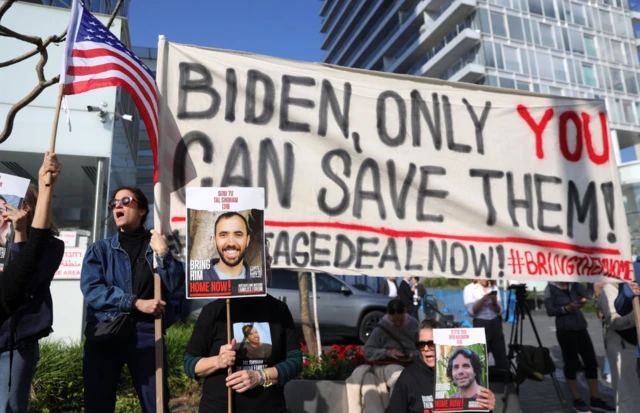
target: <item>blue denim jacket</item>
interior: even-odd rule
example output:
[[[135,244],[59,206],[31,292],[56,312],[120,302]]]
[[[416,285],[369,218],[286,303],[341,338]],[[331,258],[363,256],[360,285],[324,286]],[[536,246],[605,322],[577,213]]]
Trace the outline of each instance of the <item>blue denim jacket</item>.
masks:
[[[625,316],[633,311],[633,304],[632,300],[635,295],[627,283],[622,283],[619,287],[619,294],[614,303],[616,311],[620,316]],[[640,344],[637,348],[636,356],[640,359]]]
[[[136,297],[132,292],[131,266],[129,257],[122,247],[117,235],[96,242],[89,247],[84,259],[81,273],[80,288],[87,303],[86,322],[99,322],[110,321],[122,314],[131,312],[133,303]],[[161,278],[164,289],[170,294],[174,294],[184,288],[185,278],[185,268],[182,262],[175,260],[171,252],[167,251],[165,255],[156,259],[158,265],[157,271]],[[146,252],[146,259],[153,272],[153,251],[149,245]],[[167,328],[171,323],[167,320]]]

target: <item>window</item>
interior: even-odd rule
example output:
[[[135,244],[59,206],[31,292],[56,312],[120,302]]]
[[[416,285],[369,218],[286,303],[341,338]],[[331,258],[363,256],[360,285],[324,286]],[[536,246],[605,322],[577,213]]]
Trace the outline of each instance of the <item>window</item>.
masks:
[[[507,15],[507,22],[508,22],[510,38],[517,40],[524,41],[524,33],[522,27],[522,22],[520,18],[516,16],[511,15]]]
[[[623,101],[622,103],[622,107],[624,116],[624,122],[627,123],[634,123],[634,118],[635,118],[631,102],[627,101]]]
[[[290,290],[298,290],[298,276],[297,272],[290,271],[286,270],[272,269],[269,278],[269,287]]]
[[[492,12],[490,14],[492,29],[493,34],[500,36],[507,37],[506,29],[504,21],[504,15],[500,13]]]
[[[529,9],[530,13],[535,14],[542,16],[543,14],[542,9],[541,0],[528,0]]]
[[[597,57],[597,54],[594,40],[592,36],[584,35],[584,41],[585,49],[587,56],[593,57]]]
[[[335,278],[330,275],[321,273],[316,273],[316,286],[318,292],[340,292],[344,284]],[[311,283],[310,274],[308,274],[309,280],[309,286]]]
[[[627,33],[627,25],[629,24],[629,20],[625,19],[624,15],[618,13],[612,12],[611,14],[613,19],[614,29],[616,34],[623,37],[626,37]]]
[[[583,6],[575,3],[571,3],[572,15],[573,19],[572,20],[573,23],[583,26],[586,25],[586,21],[585,17],[584,8]]]
[[[531,34],[531,30],[530,23],[529,19],[524,19],[523,21],[524,25],[524,29],[526,41],[529,43],[533,43],[534,42]]]
[[[638,94],[638,88],[637,88],[635,76],[633,72],[627,71],[625,70],[624,72],[623,70],[625,83],[627,93]]]
[[[532,84],[534,92],[539,93],[541,92],[540,85],[536,83]]]
[[[611,68],[609,69],[612,81],[613,87],[613,89],[619,91],[624,92],[624,87],[622,78],[620,70],[619,70]]]
[[[552,64],[550,56],[546,53],[536,52],[536,56],[537,58],[540,77],[544,77],[546,78],[553,79],[553,75]]]
[[[482,33],[489,34],[491,33],[491,28],[488,13],[489,12],[485,9],[480,8],[479,12],[481,29]]]
[[[636,123],[640,124],[640,102],[637,102],[636,100],[635,105],[636,113],[637,117],[636,119]]]
[[[568,52],[572,50],[571,49],[569,39],[568,32],[566,28],[562,28],[562,35],[564,47],[564,50]]]
[[[584,54],[584,51],[583,38],[580,32],[573,30],[569,30],[569,35],[573,52],[580,54]]]
[[[499,76],[499,81],[500,87],[512,89],[515,89],[515,84],[514,80],[510,78],[500,77]]]
[[[497,77],[492,75],[488,75],[487,78],[487,83],[490,87],[491,86],[497,87],[498,85]]]
[[[519,60],[518,53],[517,49],[509,46],[504,46],[503,49],[504,53],[505,65],[506,70],[515,72],[520,73],[520,65]]]
[[[561,88],[553,87],[550,86],[549,89],[549,94],[555,95],[562,96],[562,94],[563,90]]]
[[[566,74],[566,69],[564,63],[564,59],[557,57],[553,56],[552,58],[553,64],[553,68],[555,76],[555,79],[561,81],[567,81]]]
[[[598,9],[598,12],[602,29],[602,30],[606,32],[613,33],[613,28],[611,20],[609,11]]]
[[[524,74],[529,74],[529,67],[527,55],[526,50],[521,48],[520,51],[520,55],[521,59],[520,60],[522,64],[522,70]]]
[[[529,61],[530,65],[531,73],[533,76],[538,76],[537,66],[536,64],[535,55],[533,51],[528,51],[529,57]]]
[[[568,59],[567,61],[569,72],[571,84],[572,83],[574,84],[577,83],[577,79],[575,73],[575,67],[573,59]]]
[[[530,84],[527,82],[517,81],[516,84],[516,88],[519,90],[525,91],[529,91],[530,89]]]
[[[611,40],[611,48],[613,57],[613,61],[621,63],[626,63],[624,53],[621,42],[613,40]]]
[[[593,66],[592,65],[584,64],[583,62],[582,67],[582,72],[584,84],[587,86],[596,87],[597,85]]]
[[[502,48],[500,44],[494,44],[495,49],[495,53],[497,68],[502,69],[504,69],[502,53]]]
[[[496,67],[494,55],[493,50],[493,44],[490,42],[485,42],[483,45],[485,61],[485,64],[490,67]]]
[[[555,46],[552,29],[551,26],[543,23],[540,23],[540,36],[541,34],[542,45],[552,48],[556,47]]]
[[[541,0],[543,1],[544,13],[546,17],[555,19],[556,15],[555,14],[554,1],[552,0]]]
[[[605,77],[603,73],[603,70],[601,65],[596,65],[596,71],[598,78],[598,83],[600,88],[605,88]]]

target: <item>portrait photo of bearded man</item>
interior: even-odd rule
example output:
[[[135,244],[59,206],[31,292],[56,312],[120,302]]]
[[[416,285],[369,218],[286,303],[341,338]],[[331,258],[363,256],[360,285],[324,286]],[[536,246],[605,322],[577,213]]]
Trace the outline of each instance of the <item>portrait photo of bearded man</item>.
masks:
[[[227,212],[218,216],[215,223],[214,236],[214,244],[219,258],[212,259],[210,268],[203,271],[203,281],[240,280],[249,278],[249,267],[245,260],[245,255],[250,243],[249,226],[244,216],[237,212]]]

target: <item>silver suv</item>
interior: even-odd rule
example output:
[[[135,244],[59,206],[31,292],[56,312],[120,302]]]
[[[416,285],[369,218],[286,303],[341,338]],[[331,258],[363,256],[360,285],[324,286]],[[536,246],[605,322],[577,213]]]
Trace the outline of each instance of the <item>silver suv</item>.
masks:
[[[364,291],[346,283],[336,276],[324,273],[316,273],[316,287],[318,303],[318,316],[321,335],[335,335],[359,339],[364,344],[368,337],[385,313],[390,297]],[[268,283],[268,293],[274,297],[286,302],[291,312],[297,328],[301,333],[300,306],[297,272],[286,270],[272,269]],[[187,300],[187,313],[189,318],[194,319],[198,316],[202,307],[212,300]],[[310,301],[311,313],[313,319],[313,306],[311,292],[311,281],[310,276],[307,272],[309,279]]]

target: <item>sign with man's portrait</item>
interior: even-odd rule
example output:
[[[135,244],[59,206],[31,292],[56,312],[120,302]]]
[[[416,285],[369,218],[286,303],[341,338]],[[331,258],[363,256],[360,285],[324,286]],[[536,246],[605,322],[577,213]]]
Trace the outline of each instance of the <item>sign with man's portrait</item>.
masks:
[[[487,411],[476,401],[482,388],[488,388],[487,353],[484,328],[459,328],[455,329],[434,329],[434,342],[436,346],[436,358],[437,362],[436,377],[435,402],[434,411],[441,412],[480,411]]]
[[[226,187],[224,188],[187,188],[187,260],[188,264],[186,284],[188,298],[235,297],[262,296],[266,295],[266,278],[264,226],[264,188],[236,188]]]

